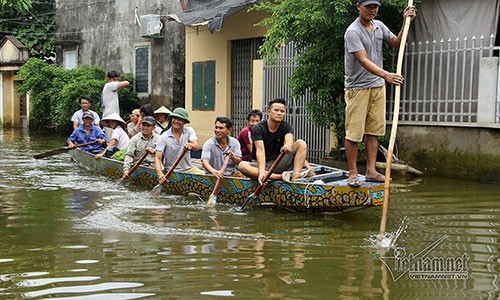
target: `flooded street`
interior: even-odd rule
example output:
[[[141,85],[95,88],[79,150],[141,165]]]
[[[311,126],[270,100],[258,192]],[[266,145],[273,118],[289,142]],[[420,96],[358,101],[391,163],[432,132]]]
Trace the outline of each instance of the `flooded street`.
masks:
[[[62,137],[30,134],[27,130],[0,130],[0,299],[221,299],[225,298],[252,299],[500,299],[500,185],[431,178],[393,182],[387,230],[395,232],[404,219],[406,229],[399,238],[395,249],[378,250],[369,239],[379,230],[381,206],[341,215],[296,213],[268,208],[256,208],[243,213],[230,206],[222,205],[207,210],[201,198],[173,195],[151,196],[148,190],[92,173],[71,161],[67,153],[39,160],[34,160],[32,155],[65,145]],[[412,262],[421,262],[426,272],[414,272]],[[451,267],[440,273],[435,262],[442,262]],[[437,279],[444,274],[452,277]]]

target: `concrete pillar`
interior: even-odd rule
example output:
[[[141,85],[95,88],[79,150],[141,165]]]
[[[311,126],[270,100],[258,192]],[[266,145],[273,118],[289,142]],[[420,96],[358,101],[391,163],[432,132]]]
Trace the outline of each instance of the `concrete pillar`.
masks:
[[[499,62],[498,57],[485,57],[480,60],[478,94],[478,110],[477,123],[495,123],[496,107],[498,87],[498,83]]]

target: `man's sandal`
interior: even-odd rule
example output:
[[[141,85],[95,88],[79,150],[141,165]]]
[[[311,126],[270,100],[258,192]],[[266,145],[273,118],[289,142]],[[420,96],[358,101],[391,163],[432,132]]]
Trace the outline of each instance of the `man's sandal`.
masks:
[[[359,187],[361,186],[361,182],[358,176],[352,176],[354,177],[349,177],[347,180],[347,184],[351,187]]]

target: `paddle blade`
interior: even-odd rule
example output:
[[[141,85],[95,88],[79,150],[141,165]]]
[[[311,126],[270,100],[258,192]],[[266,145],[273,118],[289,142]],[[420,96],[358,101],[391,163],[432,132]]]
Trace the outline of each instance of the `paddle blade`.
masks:
[[[246,198],[245,202],[243,204],[240,208],[241,211],[245,210],[245,209],[249,203],[250,204],[256,197],[256,194],[254,193],[252,194]]]
[[[217,202],[217,197],[213,192],[209,197],[208,201],[206,202],[206,206],[207,208],[211,208],[215,206]]]
[[[160,184],[156,185],[151,191],[150,194],[153,196],[159,196],[162,190],[162,184]]]
[[[67,147],[62,147],[60,148],[59,148],[42,153],[34,155],[35,160],[36,159],[39,159],[47,157],[52,156],[63,153],[69,150],[69,148]]]

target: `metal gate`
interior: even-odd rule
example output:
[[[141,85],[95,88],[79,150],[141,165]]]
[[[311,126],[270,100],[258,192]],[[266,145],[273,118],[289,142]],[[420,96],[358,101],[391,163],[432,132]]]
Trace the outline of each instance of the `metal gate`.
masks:
[[[286,100],[288,109],[286,119],[294,128],[296,139],[303,139],[308,144],[308,161],[316,163],[327,155],[330,149],[329,141],[330,133],[327,127],[320,127],[313,125],[306,110],[306,104],[311,97],[310,92],[301,97],[293,97],[287,83],[295,68],[293,58],[297,54],[293,43],[288,43],[281,49],[274,65],[264,61],[264,95],[262,111],[265,115],[269,101],[276,98],[282,98]]]
[[[235,40],[231,42],[231,118],[233,122],[233,128],[232,135],[237,136],[238,134],[247,124],[246,118],[248,113],[252,110],[252,90],[253,86],[252,82],[253,78],[253,60],[258,59],[259,57],[257,52],[264,39],[262,38],[253,38],[251,39]]]

